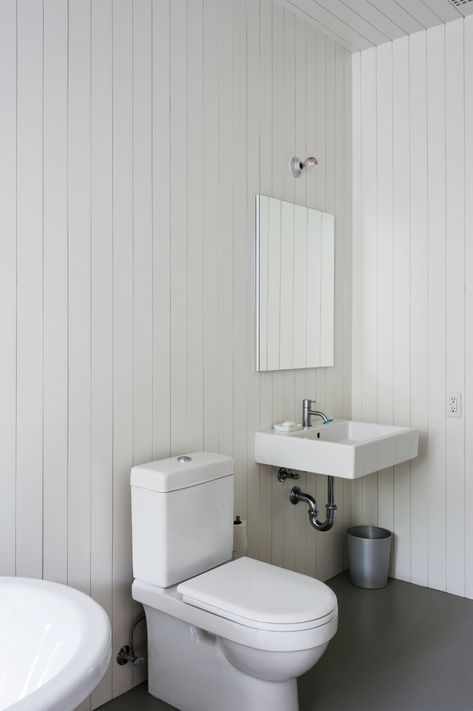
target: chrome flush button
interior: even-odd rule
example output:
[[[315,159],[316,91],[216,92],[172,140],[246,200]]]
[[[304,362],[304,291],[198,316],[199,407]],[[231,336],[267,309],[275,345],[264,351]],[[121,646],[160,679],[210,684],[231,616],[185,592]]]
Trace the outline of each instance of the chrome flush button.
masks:
[[[192,461],[192,458],[186,455],[182,455],[178,457],[177,456],[177,461],[181,463],[184,463]]]

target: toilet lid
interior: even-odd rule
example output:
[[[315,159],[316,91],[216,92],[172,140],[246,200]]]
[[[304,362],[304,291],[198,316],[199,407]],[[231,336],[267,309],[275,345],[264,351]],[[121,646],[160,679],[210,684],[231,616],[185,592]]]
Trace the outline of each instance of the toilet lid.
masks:
[[[249,626],[265,629],[300,629],[318,626],[332,618],[337,609],[337,598],[329,587],[318,580],[249,558],[244,557],[225,564],[178,585],[177,590],[182,596],[184,602]]]

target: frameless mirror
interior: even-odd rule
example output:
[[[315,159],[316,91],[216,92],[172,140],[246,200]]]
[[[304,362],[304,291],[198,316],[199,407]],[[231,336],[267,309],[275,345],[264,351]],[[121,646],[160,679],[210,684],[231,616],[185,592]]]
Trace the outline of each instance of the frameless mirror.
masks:
[[[334,215],[262,195],[256,195],[256,349],[256,369],[261,371],[332,366],[334,362]]]

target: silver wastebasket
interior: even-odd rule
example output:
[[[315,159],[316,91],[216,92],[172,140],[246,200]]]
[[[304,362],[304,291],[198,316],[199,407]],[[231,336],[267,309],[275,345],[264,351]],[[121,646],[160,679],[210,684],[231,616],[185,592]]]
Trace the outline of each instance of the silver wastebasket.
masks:
[[[351,582],[356,586],[370,589],[381,588],[387,585],[390,557],[392,536],[391,532],[386,529],[374,526],[356,526],[347,529],[347,541],[349,572]]]

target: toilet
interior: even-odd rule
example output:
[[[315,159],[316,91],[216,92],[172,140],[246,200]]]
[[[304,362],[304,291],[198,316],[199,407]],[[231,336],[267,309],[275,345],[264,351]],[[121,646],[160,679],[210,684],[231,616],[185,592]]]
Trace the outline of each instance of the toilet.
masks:
[[[183,711],[298,711],[297,677],[309,670],[320,658],[337,630],[338,616],[337,600],[330,588],[318,580],[246,557],[232,560],[233,538],[233,460],[227,456],[205,452],[194,452],[187,455],[160,460],[134,467],[131,473],[133,555],[133,598],[143,604],[146,616],[148,637],[148,682],[150,694]]]

